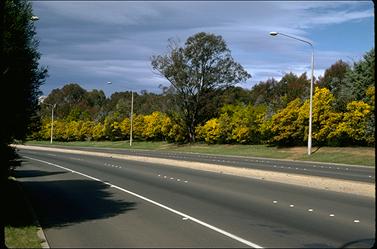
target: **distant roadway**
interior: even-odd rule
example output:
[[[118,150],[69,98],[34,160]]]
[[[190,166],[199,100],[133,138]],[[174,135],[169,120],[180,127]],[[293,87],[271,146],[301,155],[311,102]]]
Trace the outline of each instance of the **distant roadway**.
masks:
[[[317,248],[338,247],[348,242],[361,239],[375,238],[375,198],[322,190],[185,168],[96,156],[81,155],[69,153],[39,151],[20,149],[19,153],[22,157],[22,166],[16,170],[16,178],[20,181],[32,203],[51,247],[192,247],[222,247],[226,248],[243,247],[265,248],[274,247],[282,248],[293,247]],[[301,173],[368,182],[374,182],[375,172],[371,168],[312,163],[305,163],[265,159],[174,153],[166,153],[151,151],[135,151],[111,149],[111,153],[125,153],[141,155],[220,164],[228,164],[239,167],[249,167],[287,172],[291,170]],[[85,148],[91,151],[102,151],[105,149]]]

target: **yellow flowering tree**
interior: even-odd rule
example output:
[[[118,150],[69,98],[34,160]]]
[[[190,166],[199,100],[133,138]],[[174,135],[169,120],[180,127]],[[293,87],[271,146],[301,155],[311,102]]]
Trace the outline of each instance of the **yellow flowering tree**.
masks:
[[[198,139],[204,139],[205,142],[211,144],[216,143],[220,141],[221,133],[221,126],[218,118],[215,118],[208,120],[205,124],[196,128],[196,131]]]
[[[272,116],[272,121],[270,126],[272,137],[270,142],[282,145],[289,145],[302,144],[303,136],[304,135],[297,131],[301,130],[298,125],[297,120],[299,115],[302,101],[298,98],[288,103],[286,108],[282,109]]]
[[[344,113],[342,121],[337,125],[336,130],[332,133],[330,135],[331,138],[337,139],[344,143],[363,144],[367,142],[365,138],[368,122],[368,116],[372,114],[372,106],[362,101],[353,101],[347,104],[347,111]],[[374,143],[374,135],[369,142]]]
[[[157,139],[162,140],[163,138],[163,134],[162,130],[164,118],[165,114],[156,111],[149,115],[145,115],[144,118],[144,128],[142,132],[142,137],[148,140],[155,140]]]

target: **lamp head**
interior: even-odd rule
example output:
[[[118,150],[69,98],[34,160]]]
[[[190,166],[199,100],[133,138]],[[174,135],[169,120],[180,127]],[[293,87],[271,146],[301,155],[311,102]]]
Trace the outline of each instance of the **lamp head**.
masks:
[[[36,21],[39,20],[39,17],[37,16],[33,16],[30,18],[32,21]]]
[[[41,104],[44,102],[47,97],[48,96],[41,96],[39,97],[38,98],[38,103]]]
[[[270,33],[271,36],[275,36],[279,34],[278,32],[270,32]]]

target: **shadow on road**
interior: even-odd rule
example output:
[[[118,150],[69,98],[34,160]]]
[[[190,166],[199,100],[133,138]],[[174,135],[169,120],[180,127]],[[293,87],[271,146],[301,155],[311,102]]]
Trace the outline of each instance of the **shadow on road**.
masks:
[[[136,203],[132,202],[128,202],[114,197],[114,193],[109,186],[101,182],[90,180],[81,179],[69,180],[49,180],[44,177],[40,180],[31,178],[30,181],[21,181],[22,188],[27,198],[31,203],[43,228],[58,227],[62,227],[73,224],[93,220],[102,219],[115,216],[135,209]],[[28,177],[43,176],[54,174],[65,173],[63,172],[47,172],[35,170],[22,170],[14,172],[17,179],[20,176],[24,178]]]
[[[66,171],[57,171],[53,172],[37,170],[24,170],[20,171],[17,171],[17,178],[35,177],[47,176],[61,174],[69,173]]]
[[[22,190],[18,182],[13,180],[8,180],[4,182],[3,190],[4,195],[2,196],[3,200],[1,214],[2,221],[4,226],[17,227],[25,227],[29,226],[34,225],[32,215],[27,202],[25,198]]]

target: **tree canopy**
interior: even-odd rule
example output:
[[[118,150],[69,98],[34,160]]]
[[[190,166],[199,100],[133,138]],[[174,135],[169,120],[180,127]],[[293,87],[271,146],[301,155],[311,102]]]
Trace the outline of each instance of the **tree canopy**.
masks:
[[[205,119],[209,111],[206,104],[211,101],[214,90],[234,85],[244,81],[251,77],[243,68],[239,63],[235,62],[225,42],[221,36],[203,32],[200,32],[188,38],[184,47],[180,47],[175,41],[169,40],[169,53],[164,55],[152,56],[151,61],[153,69],[168,80],[175,91],[176,103],[179,107],[181,115],[188,131],[189,141],[195,142],[195,127]]]

